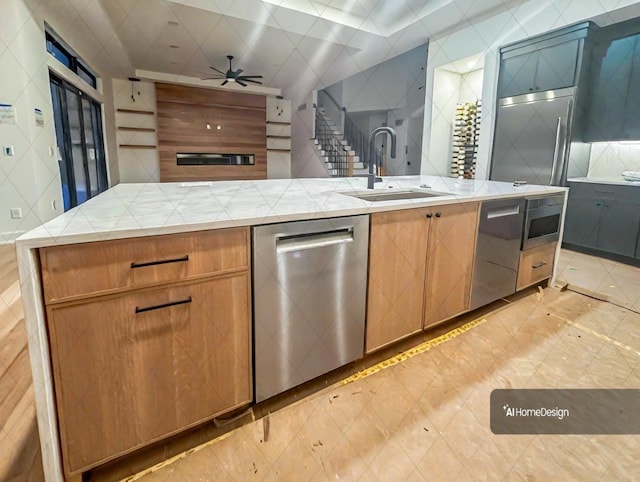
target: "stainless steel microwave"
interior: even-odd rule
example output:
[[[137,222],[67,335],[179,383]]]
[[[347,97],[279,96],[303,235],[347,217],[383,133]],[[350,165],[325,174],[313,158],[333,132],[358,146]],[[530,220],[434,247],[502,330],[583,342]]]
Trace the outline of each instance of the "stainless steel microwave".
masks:
[[[526,250],[534,247],[553,242],[559,239],[559,235],[564,198],[563,194],[533,198],[527,198],[525,205],[525,217],[521,250]]]

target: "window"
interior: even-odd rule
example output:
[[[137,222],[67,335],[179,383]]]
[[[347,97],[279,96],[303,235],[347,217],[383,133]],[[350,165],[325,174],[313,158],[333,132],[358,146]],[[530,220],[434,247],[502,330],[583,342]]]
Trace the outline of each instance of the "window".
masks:
[[[97,77],[85,63],[82,59],[77,56],[73,50],[69,47],[51,31],[49,26],[45,24],[46,50],[61,63],[75,73],[88,84],[94,88],[97,88]]]
[[[101,105],[69,83],[50,74],[50,85],[53,107],[56,138],[60,154],[59,165],[62,183],[64,207],[65,211],[106,190],[108,186],[101,117]]]

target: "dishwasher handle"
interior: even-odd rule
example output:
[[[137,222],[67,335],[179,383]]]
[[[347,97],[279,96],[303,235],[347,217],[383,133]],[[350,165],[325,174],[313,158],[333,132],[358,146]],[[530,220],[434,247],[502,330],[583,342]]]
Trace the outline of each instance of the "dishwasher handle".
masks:
[[[275,239],[276,241],[276,253],[284,253],[325,247],[335,245],[349,243],[354,241],[354,236],[353,227],[328,231],[289,235],[277,235]]]

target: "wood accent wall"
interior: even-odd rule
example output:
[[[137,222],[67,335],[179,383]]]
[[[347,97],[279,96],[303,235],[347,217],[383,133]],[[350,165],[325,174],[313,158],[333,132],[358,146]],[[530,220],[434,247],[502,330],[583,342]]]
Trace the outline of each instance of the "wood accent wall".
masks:
[[[160,169],[160,182],[167,182],[249,179],[265,179],[267,175],[266,120],[266,97],[262,95],[191,87],[174,84],[156,83],[157,128]],[[220,153],[255,154],[255,166],[177,166],[176,154],[180,152],[185,153]],[[205,127],[208,122],[211,126],[210,131]]]

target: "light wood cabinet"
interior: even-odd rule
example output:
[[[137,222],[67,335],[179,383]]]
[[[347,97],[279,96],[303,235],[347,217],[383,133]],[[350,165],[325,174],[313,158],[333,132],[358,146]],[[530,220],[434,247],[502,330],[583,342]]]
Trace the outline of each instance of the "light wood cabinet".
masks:
[[[447,205],[433,208],[431,223],[427,261],[426,289],[424,326],[427,327],[439,322],[449,319],[469,310],[473,263],[477,233],[479,202]]]
[[[372,214],[371,218],[369,260],[368,296],[365,350],[369,353],[421,330],[422,325],[426,256],[429,232],[429,220],[426,216],[430,213],[430,209],[412,209]]]
[[[49,303],[47,307],[47,320],[63,462],[66,476],[77,474],[136,449],[251,402],[252,398],[251,355],[251,320],[248,228],[243,228],[245,234],[229,245],[238,253],[243,251],[242,262],[221,263],[228,269],[220,271],[209,270],[211,263],[215,264],[216,250],[203,262],[209,272],[207,277],[189,278],[189,272],[175,273],[175,282],[165,282],[117,293],[93,294],[83,299]],[[212,237],[211,246],[226,244],[228,231],[196,233],[196,237]],[[160,248],[153,238],[146,238],[149,253],[154,256]],[[107,242],[115,245],[101,247],[118,254],[121,242]],[[57,273],[48,273],[50,284],[56,286]],[[79,247],[68,247],[68,253]],[[158,239],[160,246],[166,239]]]
[[[536,247],[521,252],[518,273],[516,289],[520,290],[551,277],[552,274],[556,248],[557,243],[554,242]]]
[[[42,248],[40,252],[45,300],[50,302],[116,292],[163,283],[170,283],[186,279],[206,276],[235,269],[247,269],[249,264],[248,241],[248,228],[230,228],[212,232],[208,231],[126,239]]]
[[[469,309],[471,279],[477,229],[478,203],[464,203],[449,205],[372,214],[371,221],[369,275],[366,340],[366,353],[372,352],[417,332],[428,326],[455,316]]]

